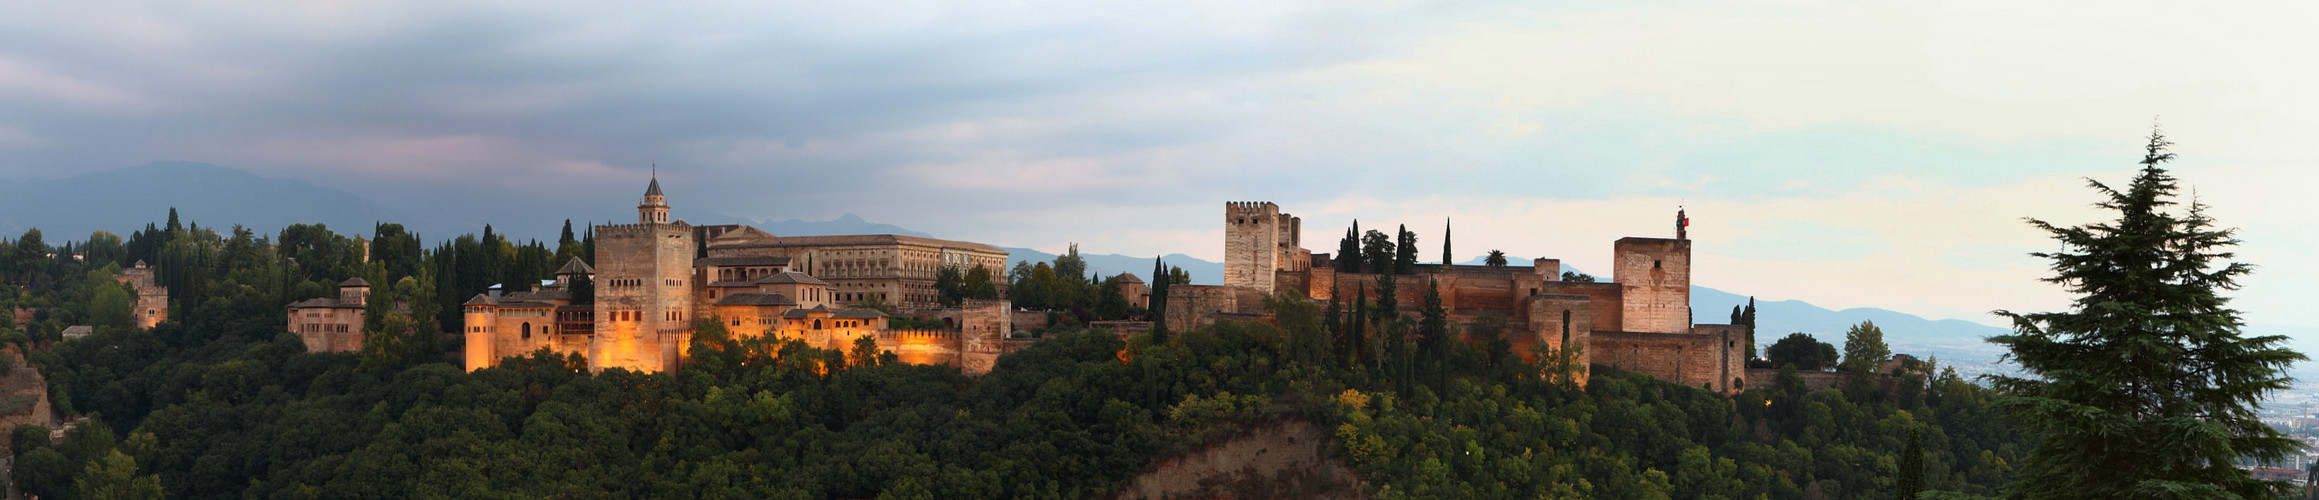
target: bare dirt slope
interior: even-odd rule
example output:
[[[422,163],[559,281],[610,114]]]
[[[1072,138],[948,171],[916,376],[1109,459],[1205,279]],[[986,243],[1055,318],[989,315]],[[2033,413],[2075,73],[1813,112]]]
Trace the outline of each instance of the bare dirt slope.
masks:
[[[1254,426],[1233,439],[1208,445],[1155,464],[1111,497],[1118,500],[1155,499],[1238,499],[1369,498],[1357,475],[1335,454],[1334,441],[1322,429],[1300,419],[1287,419]]]

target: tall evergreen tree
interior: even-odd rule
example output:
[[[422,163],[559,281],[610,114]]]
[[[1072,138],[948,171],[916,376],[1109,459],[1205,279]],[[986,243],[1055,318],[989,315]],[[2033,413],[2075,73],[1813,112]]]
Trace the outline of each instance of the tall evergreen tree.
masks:
[[[1902,453],[1897,459],[1898,471],[1895,480],[1895,498],[1899,500],[1915,500],[1924,487],[1924,451],[1922,447],[1923,438],[1920,430],[1910,428],[1908,432],[1907,443]]]
[[[1394,254],[1393,267],[1393,272],[1399,274],[1408,274],[1413,273],[1418,251],[1416,247],[1417,239],[1414,233],[1406,229],[1405,225],[1400,226],[1395,247],[1398,251]]]
[[[1353,228],[1349,229],[1341,241],[1339,246],[1335,264],[1338,272],[1347,273],[1358,272],[1361,256],[1361,250],[1359,236],[1357,232],[1357,220]]]
[[[1438,391],[1446,390],[1448,369],[1445,365],[1449,354],[1450,340],[1448,316],[1437,281],[1429,281],[1428,288],[1421,310],[1417,341],[1420,365],[1428,377],[1428,381]]]
[[[1168,306],[1167,294],[1170,280],[1167,267],[1161,258],[1155,257],[1155,264],[1151,286],[1151,296],[1148,309],[1153,323],[1151,331],[1153,342],[1159,344],[1167,343],[1169,334],[1166,315]]]
[[[2299,450],[2298,443],[2258,420],[2255,406],[2269,394],[2290,387],[2284,368],[2306,357],[2282,346],[2285,336],[2243,337],[2239,315],[2219,292],[2238,288],[2236,280],[2253,269],[2246,263],[2231,261],[2236,229],[2217,229],[2204,204],[2194,200],[2184,210],[2174,211],[2175,179],[2160,165],[2174,158],[2162,133],[2152,132],[2140,172],[2122,192],[2090,178],[2088,184],[2105,198],[2095,206],[2117,212],[2117,219],[2069,228],[2029,219],[2061,243],[2062,250],[2032,254],[2050,260],[2055,276],[2046,279],[2078,295],[2068,311],[2021,314],[1997,311],[2014,322],[2014,333],[1989,340],[2007,348],[2024,375],[1989,377],[2008,395],[1996,401],[2040,441],[2023,463],[2014,493],[2026,498],[2273,498],[2290,491],[2288,483],[2257,480],[2233,466],[2243,459],[2275,461]]]

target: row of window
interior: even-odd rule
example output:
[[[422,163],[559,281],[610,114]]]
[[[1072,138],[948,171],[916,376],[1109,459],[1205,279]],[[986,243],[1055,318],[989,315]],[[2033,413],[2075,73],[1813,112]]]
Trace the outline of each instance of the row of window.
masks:
[[[301,325],[301,331],[307,333],[346,333],[350,331],[349,325],[343,324],[329,324],[310,323]]]

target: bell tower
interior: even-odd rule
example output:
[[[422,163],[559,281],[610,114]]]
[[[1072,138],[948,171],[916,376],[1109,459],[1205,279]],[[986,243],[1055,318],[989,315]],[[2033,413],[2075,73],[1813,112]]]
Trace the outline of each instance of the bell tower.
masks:
[[[669,222],[669,208],[665,201],[661,188],[657,181],[657,176],[655,172],[646,192],[643,201],[638,207],[641,224],[665,224]]]

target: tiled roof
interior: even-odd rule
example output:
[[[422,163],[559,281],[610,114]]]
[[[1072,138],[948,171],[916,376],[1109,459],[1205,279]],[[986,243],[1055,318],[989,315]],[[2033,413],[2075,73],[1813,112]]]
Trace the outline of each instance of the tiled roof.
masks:
[[[763,257],[708,257],[696,259],[693,264],[694,267],[734,267],[757,266],[787,266],[792,262],[791,258],[780,256],[765,256]]]
[[[799,305],[796,301],[782,294],[744,293],[727,296],[719,300],[715,305],[760,306],[792,306]]]
[[[1004,250],[985,244],[914,236],[887,234],[862,235],[762,237],[751,240],[717,242],[711,247],[771,247],[900,244],[904,243],[929,246],[958,248],[1004,254]]]
[[[594,274],[595,270],[588,264],[575,256],[569,260],[566,264],[552,274],[556,275],[585,274]]]
[[[762,284],[787,284],[794,283],[798,284],[821,285],[826,286],[828,283],[812,276],[794,271],[773,274],[757,280],[756,282]]]
[[[316,298],[290,304],[289,308],[297,309],[304,308],[362,308],[362,306],[357,306],[344,304],[335,299],[325,298]]]
[[[370,287],[371,285],[364,280],[358,277],[354,278],[351,278],[339,284],[340,287]]]

